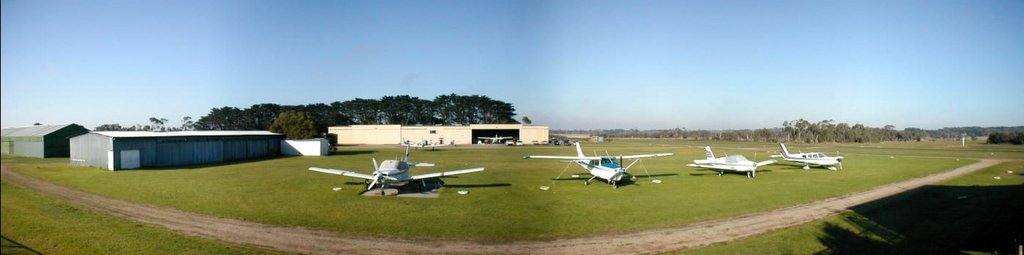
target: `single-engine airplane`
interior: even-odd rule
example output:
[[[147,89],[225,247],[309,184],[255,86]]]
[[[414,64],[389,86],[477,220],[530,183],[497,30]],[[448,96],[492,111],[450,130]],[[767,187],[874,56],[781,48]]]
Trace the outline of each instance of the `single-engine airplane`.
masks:
[[[315,167],[310,167],[309,170],[319,172],[346,176],[364,179],[368,181],[367,190],[371,190],[376,187],[380,187],[382,195],[385,193],[384,188],[405,185],[411,181],[427,179],[484,171],[484,168],[475,168],[417,175],[410,176],[408,173],[409,167],[424,166],[435,166],[431,163],[420,163],[410,162],[409,150],[410,146],[407,146],[404,159],[400,160],[385,160],[378,165],[376,159],[372,159],[375,171],[371,174],[364,174],[346,170],[331,169]]]
[[[753,178],[756,174],[757,167],[775,163],[775,160],[769,160],[758,162],[754,162],[747,159],[741,155],[729,155],[724,157],[716,158],[715,157],[710,146],[706,146],[705,149],[706,155],[706,159],[700,160],[694,160],[693,163],[686,166],[701,168],[706,168],[718,170],[720,176],[726,171],[741,172],[746,173],[748,178]]]
[[[589,157],[584,155],[580,143],[576,142],[577,156],[525,156],[524,159],[550,159],[567,160],[578,165],[590,173],[592,177],[583,183],[588,186],[594,179],[599,178],[604,180],[615,188],[619,186],[624,178],[632,179],[634,176],[628,173],[628,169],[643,158],[667,156],[673,155],[673,153],[663,153],[635,155],[605,156],[597,156]],[[627,166],[623,167],[622,162],[626,159],[636,159]]]
[[[803,153],[803,152],[794,154],[790,153],[785,145],[780,143],[782,154],[770,156],[773,158],[781,158],[786,161],[795,162],[803,164],[803,169],[810,169],[810,166],[817,166],[824,167],[835,172],[837,170],[836,165],[838,165],[841,170],[844,157],[840,156],[828,156],[824,153],[816,152]]]

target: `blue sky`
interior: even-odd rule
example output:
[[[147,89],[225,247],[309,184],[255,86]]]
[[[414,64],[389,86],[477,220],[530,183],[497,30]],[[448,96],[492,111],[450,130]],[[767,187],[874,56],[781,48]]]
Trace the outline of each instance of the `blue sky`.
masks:
[[[258,103],[301,104],[405,94],[430,99],[443,93],[478,94],[514,103],[518,113],[555,129],[628,128],[667,128],[712,129],[778,127],[785,120],[803,118],[815,121],[825,119],[876,126],[921,127],[1024,125],[1024,1],[220,1],[3,1],[2,8],[0,99],[3,127],[74,122],[91,128],[102,123],[145,124],[151,115],[177,121],[183,116],[199,117],[220,106],[246,107]]]

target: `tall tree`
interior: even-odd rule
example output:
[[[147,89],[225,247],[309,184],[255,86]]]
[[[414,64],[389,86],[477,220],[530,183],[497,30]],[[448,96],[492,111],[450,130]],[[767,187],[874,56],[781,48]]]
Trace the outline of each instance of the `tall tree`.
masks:
[[[315,137],[317,133],[313,120],[307,113],[299,111],[286,111],[279,114],[270,128],[270,132],[283,133],[289,139],[307,139]]]
[[[182,123],[181,130],[185,131],[189,131],[194,130],[195,123],[193,122],[191,117],[187,116],[186,116],[182,118]]]

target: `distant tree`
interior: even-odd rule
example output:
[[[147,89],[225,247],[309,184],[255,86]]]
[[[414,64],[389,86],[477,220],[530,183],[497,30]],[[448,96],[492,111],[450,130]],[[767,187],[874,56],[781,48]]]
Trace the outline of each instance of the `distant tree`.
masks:
[[[289,139],[307,139],[315,137],[317,133],[314,122],[310,116],[307,113],[299,111],[286,111],[279,114],[272,125],[270,127],[270,132],[283,133]]]
[[[223,107],[221,108],[213,108],[209,114],[200,118],[195,124],[195,129],[200,130],[245,130],[243,127],[245,122],[244,113],[242,110],[234,107]]]
[[[527,116],[523,116],[521,120],[522,120],[522,123],[528,125],[532,124],[532,120]]]
[[[189,131],[194,130],[195,123],[193,122],[191,117],[187,116],[186,116],[182,118],[182,123],[181,130],[184,131]]]
[[[358,98],[340,103],[338,107],[342,113],[344,115],[349,117],[352,124],[381,124],[381,105],[379,101],[375,99],[367,99]]]
[[[255,104],[246,109],[242,110],[239,122],[239,127],[236,129],[245,130],[267,130],[273,123],[278,114],[283,111],[280,105],[269,103],[262,104]]]
[[[153,131],[167,131],[164,127],[164,125],[169,121],[165,118],[150,117],[149,120],[152,125],[149,129]]]
[[[118,124],[114,123],[115,124],[103,124],[94,128],[95,131],[123,131],[128,129],[124,128]]]
[[[38,123],[34,123],[33,126],[38,126],[43,125],[43,124],[36,122]]]

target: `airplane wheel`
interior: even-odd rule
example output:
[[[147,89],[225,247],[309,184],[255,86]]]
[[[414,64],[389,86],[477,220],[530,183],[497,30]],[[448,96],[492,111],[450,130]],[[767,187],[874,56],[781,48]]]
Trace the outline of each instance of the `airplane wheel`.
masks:
[[[587,186],[589,185],[589,181],[586,181],[584,182],[586,187]]]

